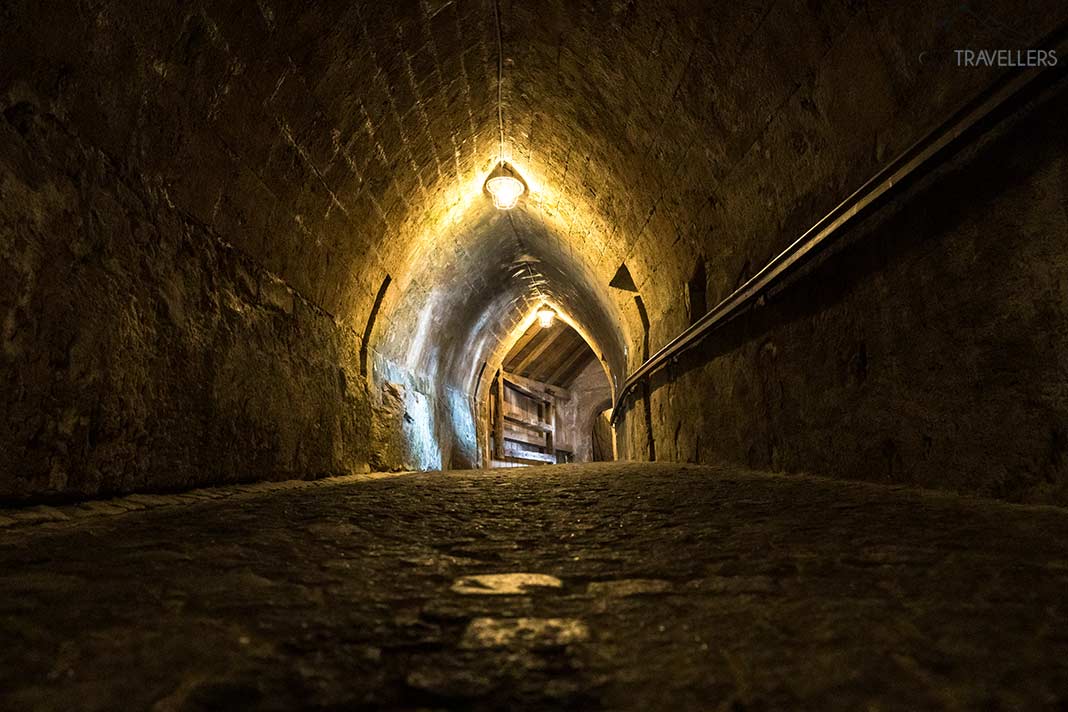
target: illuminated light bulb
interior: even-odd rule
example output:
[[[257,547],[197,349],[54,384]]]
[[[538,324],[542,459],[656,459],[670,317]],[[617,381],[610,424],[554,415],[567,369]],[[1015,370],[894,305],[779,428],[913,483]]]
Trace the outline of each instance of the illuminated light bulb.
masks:
[[[494,206],[499,209],[507,210],[513,208],[517,203],[524,190],[521,182],[514,178],[503,176],[489,180],[487,183],[487,189],[491,194],[493,198]]]
[[[555,316],[555,311],[551,308],[547,306],[544,306],[539,309],[537,313],[539,324],[541,328],[550,328],[553,324]]]
[[[507,210],[513,208],[526,190],[526,186],[518,176],[516,172],[507,162],[501,161],[491,173],[485,183],[484,188],[492,197],[494,205],[497,209]]]

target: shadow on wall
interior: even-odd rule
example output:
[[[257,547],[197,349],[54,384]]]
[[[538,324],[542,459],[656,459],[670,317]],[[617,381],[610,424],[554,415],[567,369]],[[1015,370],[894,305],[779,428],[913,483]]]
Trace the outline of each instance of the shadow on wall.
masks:
[[[613,435],[611,421],[611,407],[606,407],[593,415],[588,427],[591,437],[591,461],[598,462],[610,461],[614,460],[613,443]]]
[[[1020,501],[1068,503],[1068,460],[1064,437],[1068,398],[1061,385],[1068,362],[1068,313],[1064,275],[1068,268],[1068,198],[1068,143],[1062,122],[1068,107],[1068,85],[1061,83],[1031,110],[1018,115],[853,228],[847,241],[762,306],[735,320],[653,378],[653,428],[668,457],[739,462],[752,467],[941,488]],[[635,443],[643,433],[640,406],[633,406],[624,426]]]

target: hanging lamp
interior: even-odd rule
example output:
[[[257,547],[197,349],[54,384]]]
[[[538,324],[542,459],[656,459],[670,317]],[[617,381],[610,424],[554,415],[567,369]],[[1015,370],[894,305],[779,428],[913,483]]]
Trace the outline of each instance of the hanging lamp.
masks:
[[[501,160],[487,178],[484,185],[485,190],[491,195],[494,205],[497,209],[506,210],[512,209],[526,190],[526,186],[519,174],[508,162]]]
[[[498,148],[498,163],[484,183],[484,190],[491,195],[496,208],[502,210],[512,210],[528,187],[518,173],[505,159],[505,142],[503,88],[504,56],[500,9],[500,0],[494,0],[493,4],[497,44],[497,90]]]
[[[547,305],[543,305],[537,310],[537,315],[540,327],[544,329],[549,328],[553,325],[554,319],[556,315],[555,311]]]

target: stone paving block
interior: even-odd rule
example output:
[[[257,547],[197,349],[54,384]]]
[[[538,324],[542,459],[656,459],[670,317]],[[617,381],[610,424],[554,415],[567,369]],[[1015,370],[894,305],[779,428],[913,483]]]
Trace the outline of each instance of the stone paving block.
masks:
[[[0,541],[0,633],[20,642],[0,648],[0,709],[296,708],[603,709],[1040,709],[1068,702],[1068,511],[800,476],[774,476],[728,467],[616,464],[360,478],[323,486],[290,486],[128,512],[107,501],[73,507],[91,517],[3,528]]]

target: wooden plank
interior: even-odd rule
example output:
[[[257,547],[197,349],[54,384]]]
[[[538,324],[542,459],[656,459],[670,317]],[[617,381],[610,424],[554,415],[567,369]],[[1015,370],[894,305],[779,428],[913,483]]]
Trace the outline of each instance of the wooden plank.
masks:
[[[494,435],[495,453],[499,458],[504,452],[504,390],[503,369],[498,370],[495,378],[497,387],[495,401],[496,408],[494,416],[495,420],[494,425]]]
[[[548,376],[558,368],[561,362],[569,359],[577,348],[585,347],[585,341],[573,329],[568,329],[555,339],[552,349],[536,362],[531,364],[528,369],[531,378],[548,383],[552,382]]]
[[[591,362],[597,361],[596,355],[591,351],[586,354],[586,358],[580,361],[572,367],[570,375],[566,375],[561,376],[560,381],[567,384],[568,388],[573,385],[574,381]]]
[[[508,450],[504,459],[508,460],[525,461],[530,462],[555,464],[555,454],[542,453],[538,453],[530,451],[512,450]]]
[[[536,321],[519,337],[509,351],[505,359],[507,365],[511,360],[515,360],[520,354],[540,332],[540,327]]]
[[[510,458],[505,457],[500,459],[495,458],[491,460],[491,467],[500,468],[505,468],[526,467],[536,463],[520,461]]]
[[[545,423],[536,423],[509,415],[505,415],[504,419],[508,423],[543,433],[550,432],[553,428],[549,425]]]
[[[492,409],[493,407],[491,394],[488,391],[486,399],[478,404],[477,416],[478,422],[478,441],[483,468],[488,468],[492,466],[493,445],[492,440]]]
[[[548,424],[548,429],[545,435],[546,443],[546,450],[550,453],[555,453],[554,442],[555,429],[554,412],[554,404],[550,401],[547,405],[547,410],[545,420]],[[555,463],[555,454],[553,460]]]
[[[545,448],[545,442],[544,437],[539,434],[529,434],[513,430],[506,430],[505,436],[506,448],[509,441],[522,443],[541,448]]]
[[[555,326],[551,327],[543,342],[534,347],[511,371],[520,373],[533,361],[542,355],[556,340],[560,333],[560,323],[558,322]]]
[[[548,381],[554,382],[566,374],[572,369],[577,370],[580,364],[584,366],[582,361],[588,358],[594,357],[592,350],[583,342],[582,347],[572,354],[560,364],[558,368],[549,376]]]
[[[523,386],[506,379],[504,381],[506,387],[510,388],[515,391],[526,397],[536,401],[543,402],[552,397],[545,394],[539,394],[533,391],[528,390]]]
[[[571,400],[572,396],[570,389],[553,384],[550,384],[520,375],[509,371],[505,371],[505,379],[536,393],[543,392],[546,397],[554,397],[557,401],[566,400]]]

